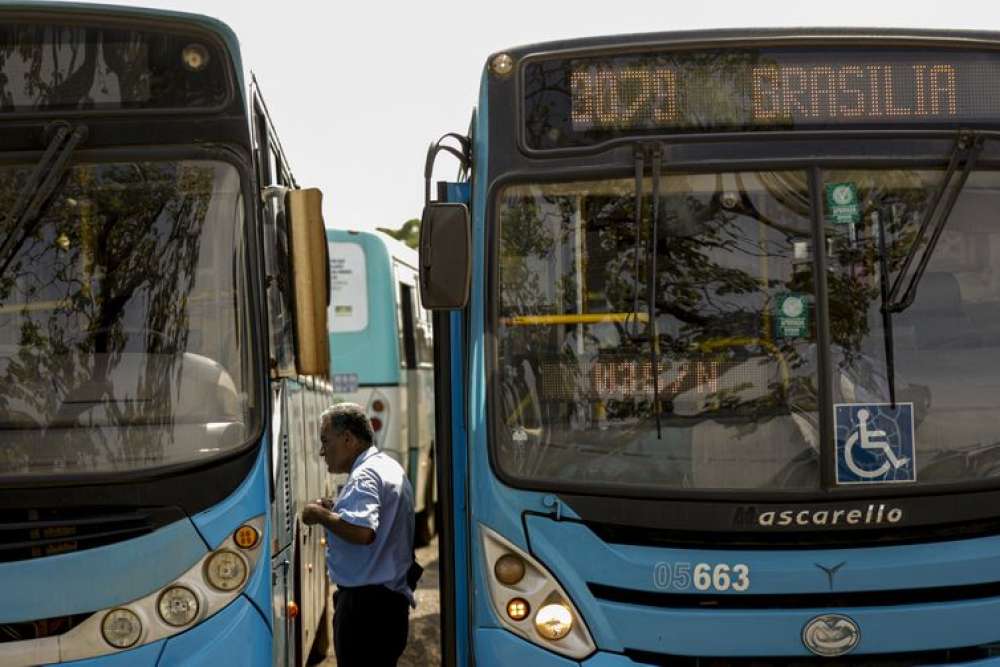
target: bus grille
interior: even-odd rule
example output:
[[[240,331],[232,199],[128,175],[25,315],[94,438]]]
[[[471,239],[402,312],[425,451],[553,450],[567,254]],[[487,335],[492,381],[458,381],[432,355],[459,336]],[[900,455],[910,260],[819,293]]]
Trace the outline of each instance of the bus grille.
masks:
[[[19,561],[84,550],[135,538],[152,532],[155,528],[184,517],[183,511],[176,508],[135,509],[109,508],[76,508],[65,508],[0,510],[0,562]]]
[[[669,609],[709,609],[716,610],[757,609],[764,610],[894,606],[942,603],[986,599],[1000,597],[1000,581],[966,585],[890,590],[875,590],[844,592],[800,593],[790,596],[786,594],[722,595],[656,592],[623,588],[590,582],[588,587],[595,598],[611,602]]]

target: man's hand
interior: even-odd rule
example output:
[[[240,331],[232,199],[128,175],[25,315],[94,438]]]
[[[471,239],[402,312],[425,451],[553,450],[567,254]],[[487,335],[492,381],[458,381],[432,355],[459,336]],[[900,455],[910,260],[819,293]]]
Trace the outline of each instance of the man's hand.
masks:
[[[320,524],[331,531],[339,537],[354,544],[369,545],[375,541],[376,534],[374,530],[370,528],[356,525],[343,521],[339,515],[327,509],[324,505],[327,501],[323,498],[319,500],[307,503],[301,513],[301,520],[307,525]]]
[[[301,514],[302,521],[307,525],[313,525],[321,522],[330,515],[330,511],[322,503],[322,498],[320,500],[308,503],[304,507]]]

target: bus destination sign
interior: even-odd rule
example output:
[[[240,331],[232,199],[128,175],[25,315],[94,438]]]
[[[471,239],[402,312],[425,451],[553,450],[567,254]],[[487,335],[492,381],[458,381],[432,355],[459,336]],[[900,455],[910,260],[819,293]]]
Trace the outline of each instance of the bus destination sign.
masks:
[[[530,148],[542,149],[592,145],[623,136],[698,132],[940,126],[1000,122],[1000,53],[945,50],[761,50],[689,51],[671,53],[531,62],[524,69],[526,139]]]

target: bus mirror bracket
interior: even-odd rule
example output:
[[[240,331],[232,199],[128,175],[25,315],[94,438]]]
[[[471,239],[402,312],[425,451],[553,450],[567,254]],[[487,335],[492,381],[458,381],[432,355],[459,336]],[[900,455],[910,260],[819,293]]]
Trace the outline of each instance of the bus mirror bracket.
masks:
[[[444,151],[459,160],[461,174],[468,175],[472,164],[472,144],[468,137],[455,133],[448,133],[429,145],[424,170],[425,192],[425,205],[422,213],[419,238],[420,296],[423,307],[429,310],[455,310],[464,308],[468,302],[471,280],[471,225],[468,207],[464,203],[431,201],[431,182],[434,164],[439,152]],[[445,144],[449,139],[458,144],[458,148]]]
[[[327,319],[327,309],[330,297],[329,260],[324,221],[322,215],[322,193],[317,188],[288,190],[287,195],[287,207],[289,214],[289,230],[294,302],[293,306],[295,331],[296,369],[299,375],[328,377],[330,364]]]
[[[424,207],[421,220],[419,250],[420,278],[420,293],[422,306],[430,310],[454,310],[464,308],[468,301],[471,279],[471,229],[469,211],[465,204],[441,202],[428,202]]]

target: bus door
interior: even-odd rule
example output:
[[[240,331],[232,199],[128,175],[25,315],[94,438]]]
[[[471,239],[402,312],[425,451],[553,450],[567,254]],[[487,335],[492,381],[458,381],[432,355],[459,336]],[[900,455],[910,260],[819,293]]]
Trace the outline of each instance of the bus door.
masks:
[[[416,372],[417,364],[415,345],[415,300],[412,280],[413,271],[396,263],[395,268],[399,314],[401,364],[403,368],[403,384],[405,388],[405,413],[404,419],[407,437],[405,442],[401,443],[405,454],[407,472],[415,493],[415,509],[419,512],[422,506],[422,495],[419,490],[419,452],[420,442],[418,417],[419,401]]]

